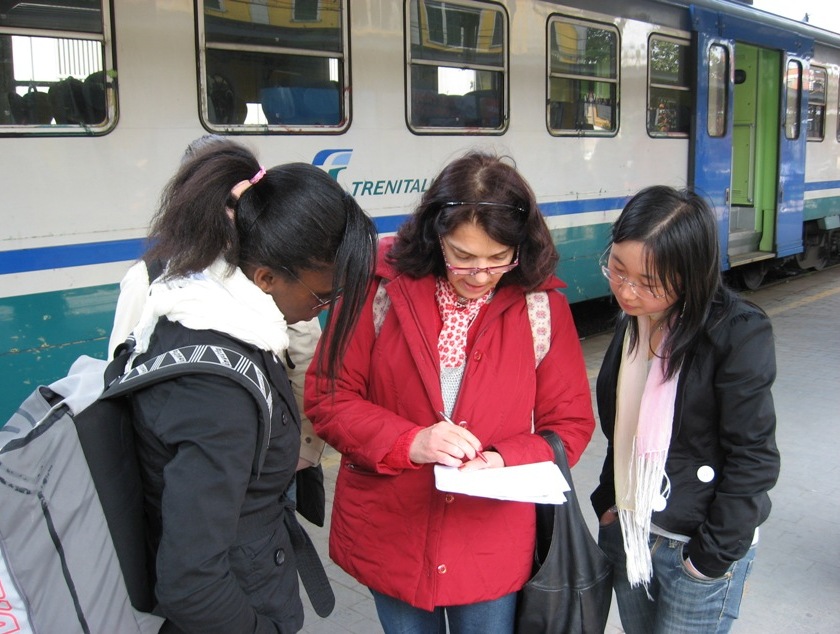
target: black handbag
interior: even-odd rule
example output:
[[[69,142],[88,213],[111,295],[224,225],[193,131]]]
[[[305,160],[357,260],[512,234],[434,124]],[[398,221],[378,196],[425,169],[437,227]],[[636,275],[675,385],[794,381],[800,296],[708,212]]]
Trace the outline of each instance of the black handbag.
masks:
[[[298,470],[296,476],[296,509],[303,517],[316,526],[323,527],[325,522],[325,497],[324,476],[321,464]]]
[[[532,577],[519,592],[516,619],[516,632],[520,634],[558,633],[603,633],[606,627],[611,603],[613,570],[611,564],[592,536],[582,514],[574,488],[563,444],[554,432],[541,433],[553,448],[556,463],[571,487],[565,494],[567,501],[560,505],[537,505],[537,536]]]

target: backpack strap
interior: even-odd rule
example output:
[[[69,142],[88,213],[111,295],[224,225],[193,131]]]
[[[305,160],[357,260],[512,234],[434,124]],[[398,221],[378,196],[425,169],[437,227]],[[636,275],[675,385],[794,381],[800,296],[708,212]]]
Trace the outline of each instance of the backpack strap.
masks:
[[[529,321],[532,333],[536,365],[538,367],[550,348],[551,330],[550,306],[547,291],[532,291],[525,294]],[[377,338],[383,324],[391,303],[385,287],[385,279],[379,281],[373,302],[373,316],[374,330]]]
[[[147,273],[148,281],[150,285],[162,275],[166,267],[166,263],[157,257],[150,262],[146,262]]]
[[[380,279],[373,301],[373,318],[375,335],[378,336],[391,303],[385,287],[385,279]]]
[[[222,346],[200,344],[180,347],[161,354],[137,366],[109,381],[101,399],[116,398],[173,378],[191,374],[212,374],[233,380],[249,391],[257,403],[263,422],[263,439],[254,457],[253,472],[258,476],[267,450],[274,404],[269,380],[258,366],[244,354]],[[126,347],[106,370],[106,377],[122,371],[133,347],[133,341],[129,340]]]
[[[551,327],[550,306],[547,291],[533,291],[525,293],[529,320],[531,327],[536,365],[538,367],[550,349]]]

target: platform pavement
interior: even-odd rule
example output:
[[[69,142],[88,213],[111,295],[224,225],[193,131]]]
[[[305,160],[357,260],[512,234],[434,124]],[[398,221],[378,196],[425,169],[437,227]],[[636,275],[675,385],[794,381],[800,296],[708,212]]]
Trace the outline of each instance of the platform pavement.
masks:
[[[778,420],[777,441],[783,458],[780,480],[772,492],[773,512],[762,528],[759,549],[743,601],[742,612],[732,632],[751,634],[840,634],[840,447],[840,266],[828,270],[794,278],[747,295],[772,317],[776,342],[778,377],[773,390]],[[373,634],[382,633],[369,592],[327,558],[328,526],[322,529],[305,524],[325,564],[336,595],[336,609],[330,617],[321,620],[311,609],[305,596],[306,619],[303,631],[307,634]],[[596,484],[606,446],[599,428],[572,475],[583,503]],[[609,336],[603,333],[582,342],[592,388]],[[324,462],[329,516],[338,464],[338,454],[328,449]],[[614,603],[607,629],[608,634],[623,633]],[[594,532],[596,520],[588,504],[583,509]]]

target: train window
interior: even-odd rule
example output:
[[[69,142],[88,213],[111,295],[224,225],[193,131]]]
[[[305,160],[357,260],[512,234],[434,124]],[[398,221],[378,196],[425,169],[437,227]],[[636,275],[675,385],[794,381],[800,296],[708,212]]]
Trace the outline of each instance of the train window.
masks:
[[[201,76],[200,113],[206,127],[215,131],[273,133],[333,133],[345,129],[349,123],[346,79],[347,53],[346,0],[267,2],[263,0],[200,0],[199,29]]]
[[[799,116],[801,101],[802,85],[802,63],[796,60],[789,60],[787,66],[785,81],[785,104],[784,125],[785,135],[787,139],[791,140],[798,139],[800,134],[800,116]]]
[[[690,67],[690,46],[688,41],[680,40],[658,36],[654,36],[650,39],[648,51],[648,70],[649,74],[647,128],[649,134],[654,137],[687,137],[689,132],[692,96],[689,77]]]
[[[614,27],[554,16],[548,23],[548,47],[547,126],[552,134],[594,135],[616,133],[618,122],[618,32]]]
[[[726,47],[719,45],[712,45],[709,50],[708,74],[709,78],[707,121],[708,132],[711,137],[723,137],[726,133],[726,118],[728,107],[727,99],[729,76],[729,54]]]
[[[442,2],[430,0],[408,0],[407,7],[406,49],[409,70],[408,75],[407,122],[414,133],[503,133],[507,123],[507,17],[500,5],[474,1]]]
[[[113,54],[106,42],[111,40],[109,3],[102,0],[63,0],[59,2],[3,2],[0,6],[0,134],[65,135],[103,134],[112,128],[116,120]]]
[[[807,140],[822,141],[825,135],[826,92],[827,78],[827,72],[825,68],[811,66],[809,73],[809,95],[807,129]]]

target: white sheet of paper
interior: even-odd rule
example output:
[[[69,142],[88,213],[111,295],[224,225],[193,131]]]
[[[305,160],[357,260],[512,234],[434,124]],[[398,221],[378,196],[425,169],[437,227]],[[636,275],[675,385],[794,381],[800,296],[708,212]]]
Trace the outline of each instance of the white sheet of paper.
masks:
[[[571,489],[555,462],[546,461],[537,463],[494,469],[484,469],[472,471],[462,471],[457,468],[440,465],[434,466],[436,489],[443,491],[504,500],[529,502],[547,504],[562,504],[567,500],[563,494]]]

